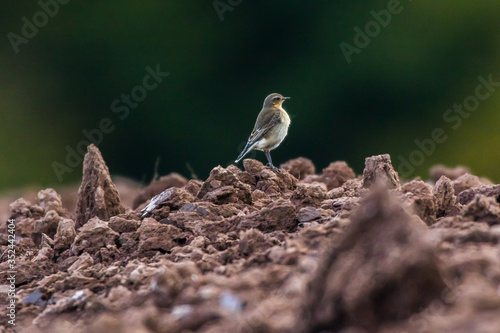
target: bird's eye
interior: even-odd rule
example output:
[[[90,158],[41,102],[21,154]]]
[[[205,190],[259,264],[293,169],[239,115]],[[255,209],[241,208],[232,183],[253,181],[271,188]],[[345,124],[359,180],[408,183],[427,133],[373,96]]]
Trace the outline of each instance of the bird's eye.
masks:
[[[280,99],[280,97],[275,97],[275,100],[279,101]]]

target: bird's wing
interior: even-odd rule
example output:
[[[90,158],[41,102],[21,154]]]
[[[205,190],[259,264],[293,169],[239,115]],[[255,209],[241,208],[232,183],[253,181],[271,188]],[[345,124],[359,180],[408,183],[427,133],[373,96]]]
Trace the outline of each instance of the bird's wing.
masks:
[[[275,112],[271,112],[264,114],[260,115],[257,120],[254,129],[251,134],[248,140],[249,147],[261,139],[274,127],[281,122],[280,110],[276,110]]]

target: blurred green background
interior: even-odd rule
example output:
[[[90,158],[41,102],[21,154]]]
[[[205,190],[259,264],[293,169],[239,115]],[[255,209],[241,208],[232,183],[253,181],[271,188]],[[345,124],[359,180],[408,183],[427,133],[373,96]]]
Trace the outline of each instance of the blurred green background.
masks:
[[[364,157],[389,152],[396,168],[418,148],[414,140],[430,140],[433,129],[443,128],[447,141],[435,145],[435,151],[427,155],[413,156],[415,170],[407,173],[407,177],[428,177],[428,168],[435,163],[468,165],[474,173],[499,181],[500,107],[500,87],[454,130],[443,118],[445,111],[474,93],[480,76],[500,82],[500,2],[496,0],[470,2],[418,0],[402,1],[388,26],[370,32],[373,36],[368,45],[352,55],[349,64],[339,46],[343,42],[355,46],[355,27],[362,29],[375,17],[369,12],[387,10],[390,1],[215,1],[72,1],[58,5],[58,13],[44,21],[41,4],[37,1],[5,2],[0,5],[0,27],[4,36],[0,51],[1,69],[0,190],[30,185],[51,186],[75,182],[81,178],[81,163],[57,177],[53,167],[54,162],[66,165],[67,148],[75,150],[85,137],[81,131],[97,129],[102,118],[109,118],[115,130],[104,134],[98,145],[113,175],[125,175],[146,183],[152,178],[158,157],[160,175],[175,171],[189,177],[192,169],[203,180],[216,164],[226,166],[237,157],[252,128],[264,98],[273,91],[292,97],[284,104],[292,119],[288,137],[272,154],[275,165],[299,156],[311,157],[319,171],[332,161],[346,160],[358,174],[363,172]],[[148,66],[155,67],[171,74],[123,119],[112,110],[111,104],[143,82]],[[40,25],[37,35],[14,47],[12,33],[23,39],[23,17]],[[55,0],[42,0],[53,12]],[[264,153],[258,152],[253,155],[265,163]]]

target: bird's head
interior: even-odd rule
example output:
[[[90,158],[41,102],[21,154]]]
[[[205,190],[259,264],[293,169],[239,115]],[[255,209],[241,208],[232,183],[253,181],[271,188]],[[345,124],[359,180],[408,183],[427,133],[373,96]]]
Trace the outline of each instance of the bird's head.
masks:
[[[268,95],[265,100],[264,103],[264,107],[273,107],[280,108],[282,104],[286,99],[290,99],[290,97],[285,97],[280,94],[276,93],[271,93],[273,94]]]

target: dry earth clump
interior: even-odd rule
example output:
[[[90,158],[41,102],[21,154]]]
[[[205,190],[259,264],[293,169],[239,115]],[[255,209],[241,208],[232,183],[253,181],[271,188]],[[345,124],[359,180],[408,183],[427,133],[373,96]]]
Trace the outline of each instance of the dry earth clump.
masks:
[[[500,325],[500,204],[500,186],[471,175],[468,169],[433,168],[431,181],[401,180],[392,166],[389,154],[369,157],[362,175],[357,176],[345,162],[333,162],[318,175],[311,160],[300,158],[283,163],[281,172],[275,173],[258,161],[247,159],[242,166],[215,167],[205,181],[188,180],[174,173],[158,179],[137,195],[132,207],[125,207],[98,148],[90,146],[83,165],[83,178],[74,213],[63,208],[64,199],[52,189],[41,190],[33,203],[22,198],[10,203],[10,217],[15,223],[16,277],[16,326],[9,325],[6,305],[0,308],[1,332],[212,332],[451,332],[497,332]],[[0,277],[2,286],[9,283],[8,238],[7,224],[0,226]],[[1,293],[2,305],[7,303],[7,293]]]

